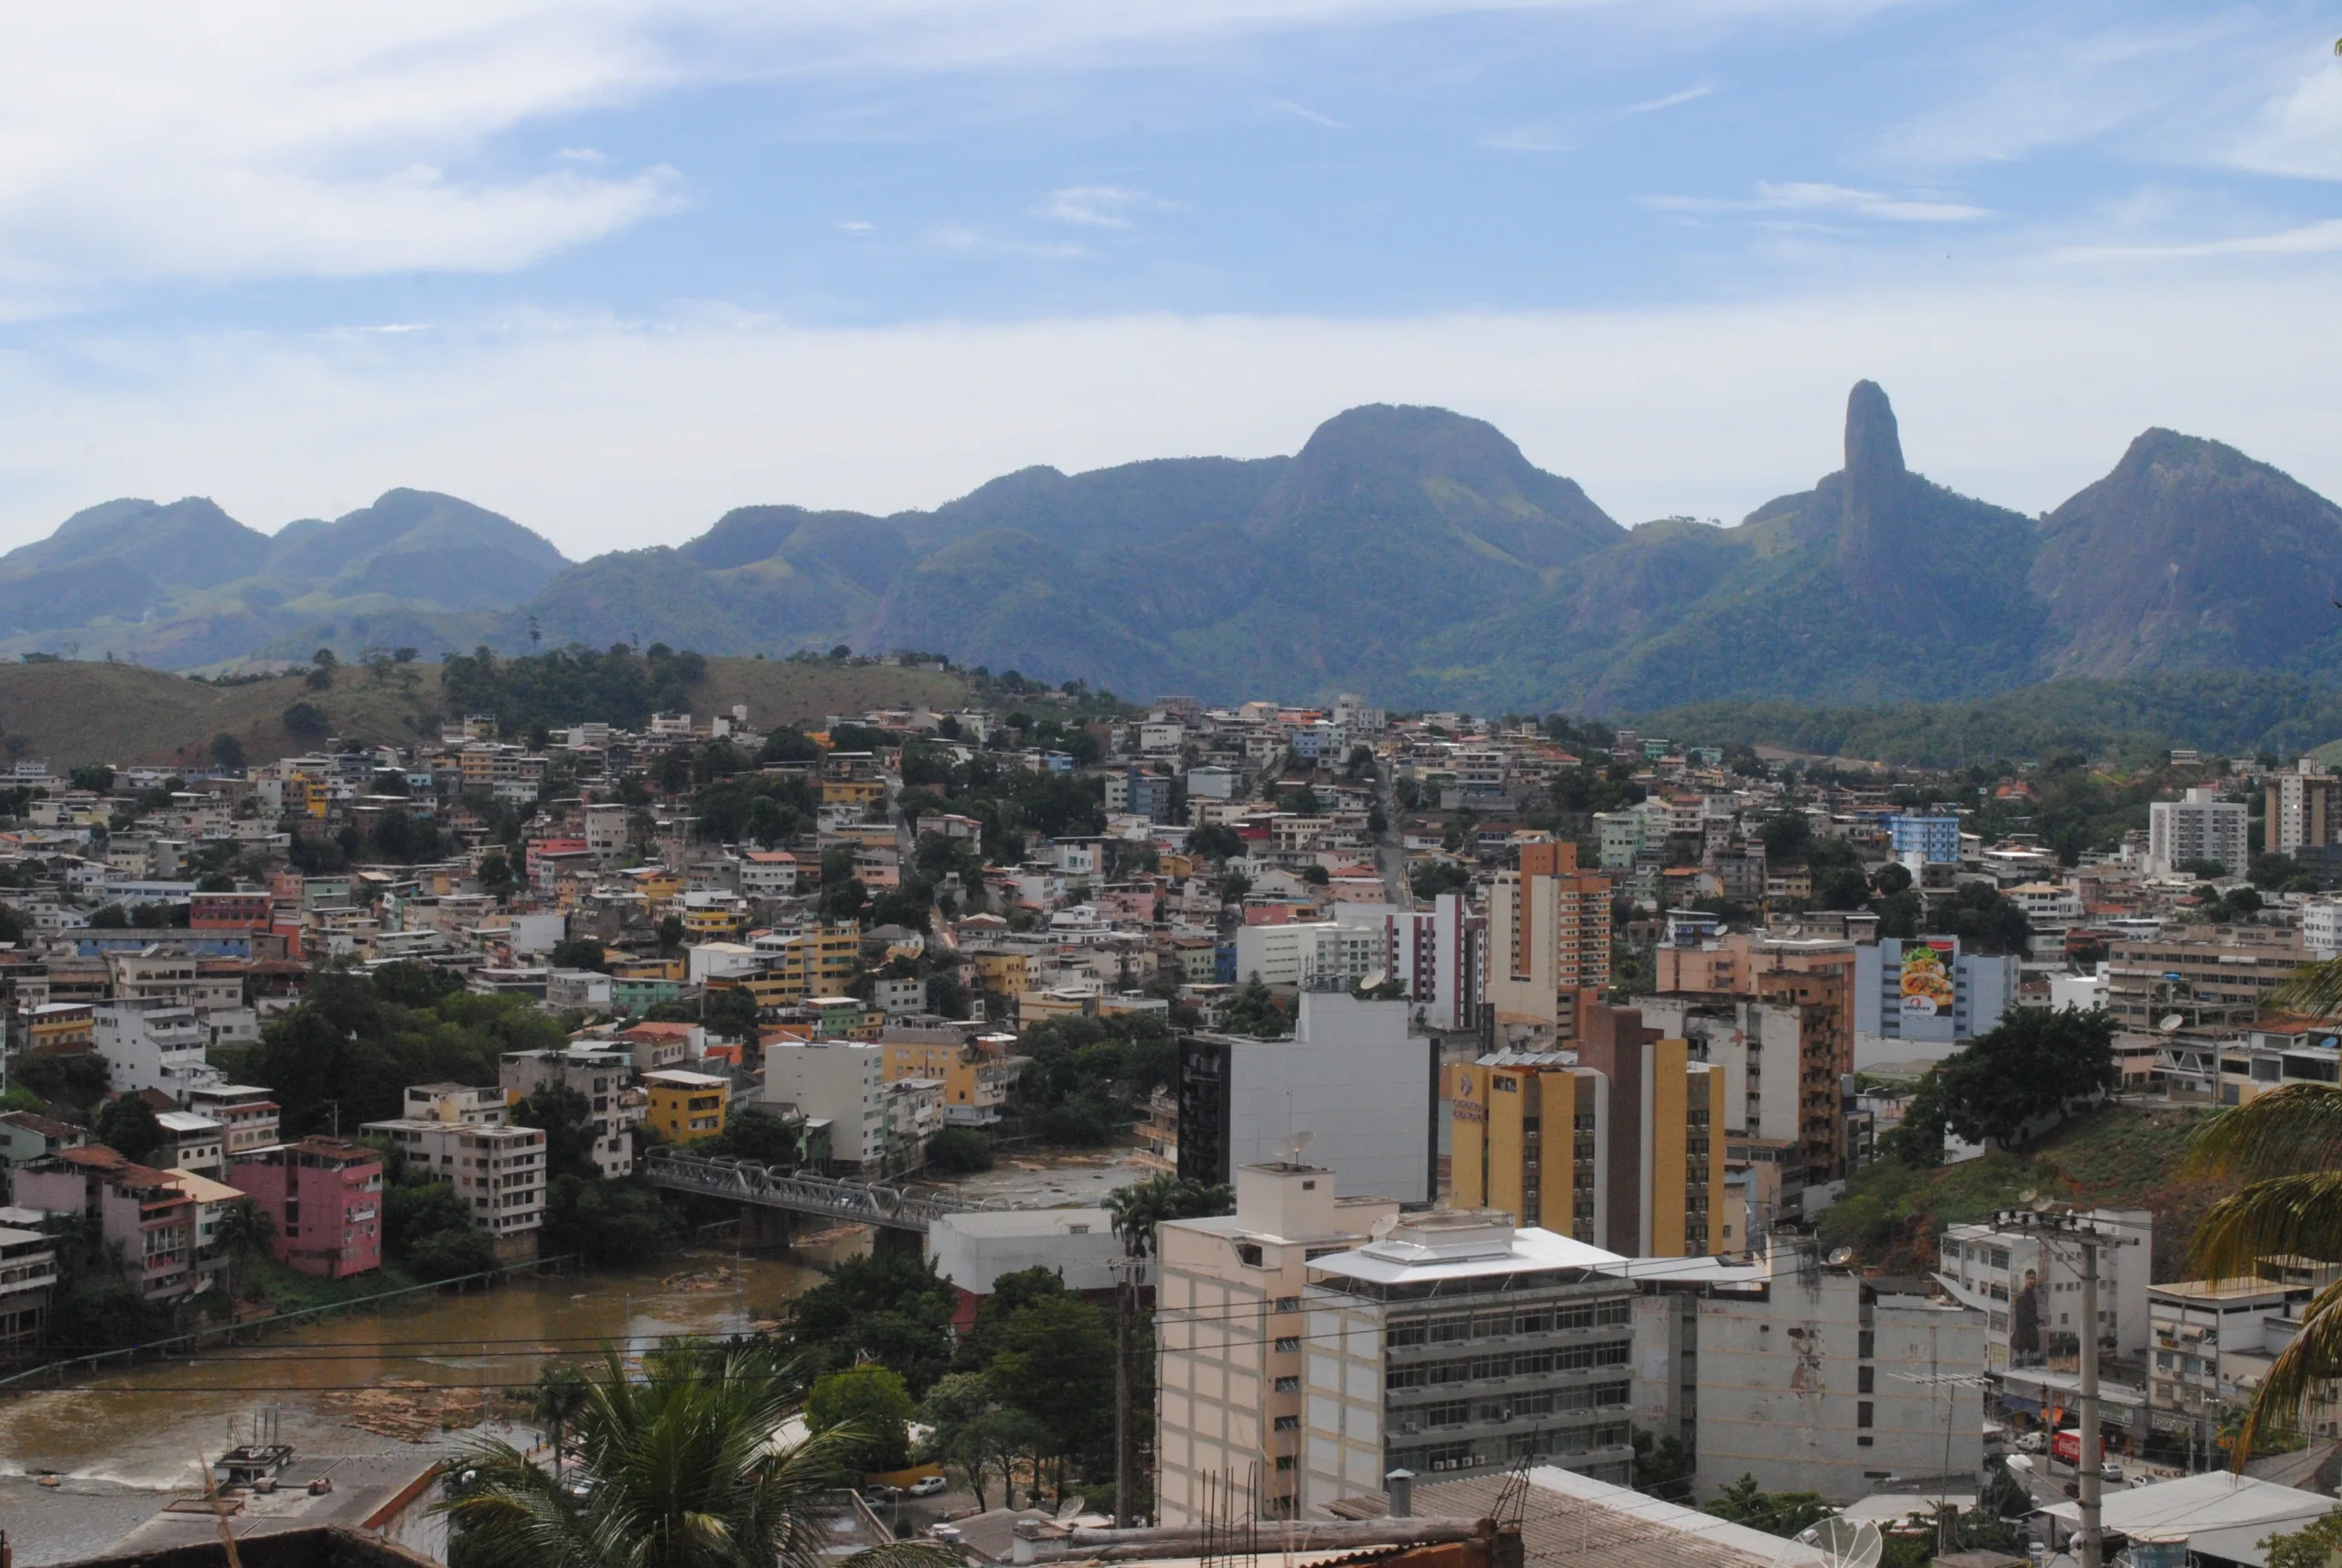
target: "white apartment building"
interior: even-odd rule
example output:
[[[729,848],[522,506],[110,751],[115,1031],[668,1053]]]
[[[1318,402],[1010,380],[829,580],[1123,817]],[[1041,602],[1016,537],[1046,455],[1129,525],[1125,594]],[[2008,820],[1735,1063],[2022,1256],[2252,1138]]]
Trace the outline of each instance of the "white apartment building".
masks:
[[[637,1064],[631,1048],[574,1045],[564,1050],[507,1052],[500,1060],[499,1087],[479,1092],[496,1097],[499,1119],[502,1121],[505,1105],[550,1087],[564,1087],[585,1100],[595,1131],[591,1155],[597,1168],[606,1178],[623,1178],[633,1171],[634,1152],[630,1123],[640,1119],[628,1091]]]
[[[1629,1479],[1636,1284],[1603,1271],[1627,1260],[1544,1230],[1514,1228],[1508,1214],[1450,1209],[1402,1218],[1363,1246],[1311,1262],[1305,1290],[1302,1505],[1313,1509],[1342,1497],[1380,1490],[1386,1473],[1402,1468],[1422,1476],[1472,1474],[1545,1462],[1606,1480]]]
[[[110,1087],[118,1093],[155,1089],[185,1105],[196,1089],[223,1081],[225,1075],[205,1058],[205,1035],[191,1007],[156,1002],[116,1001],[97,1004],[93,1010],[94,1044],[107,1062]]]
[[[265,1087],[226,1083],[203,1084],[190,1091],[188,1108],[220,1123],[226,1156],[231,1161],[257,1149],[273,1146],[280,1142],[280,1106],[273,1100],[273,1091]]]
[[[2154,1426],[2184,1437],[2209,1462],[2219,1425],[2228,1412],[2248,1404],[2274,1356],[2288,1346],[2299,1329],[2303,1308],[2340,1273],[2335,1264],[2303,1259],[2266,1258],[2253,1277],[2165,1283],[2149,1287],[2149,1420]],[[2298,1418],[2297,1430],[2311,1438],[2330,1440],[2342,1434],[2342,1415],[2334,1381],[2315,1386]]]
[[[1983,1313],[1896,1293],[1851,1269],[1822,1266],[1810,1245],[1773,1247],[1753,1268],[1718,1269],[1715,1282],[1644,1298],[1638,1305],[1636,1414],[1638,1425],[1696,1438],[1698,1495],[1710,1498],[1745,1474],[1767,1490],[1811,1490],[1840,1505],[1868,1496],[1891,1476],[1909,1481],[1974,1477],[1982,1462],[1982,1391],[1971,1383],[1944,1380],[1973,1373],[1982,1359]]]
[[[1384,967],[1386,945],[1380,929],[1336,920],[1240,927],[1234,937],[1236,972],[1239,983],[1258,977],[1264,984],[1287,986],[1359,981]]]
[[[225,1130],[221,1123],[208,1116],[189,1112],[158,1112],[156,1120],[164,1133],[164,1142],[152,1161],[158,1168],[181,1170],[223,1181],[226,1172]]]
[[[833,1160],[846,1165],[880,1165],[893,1152],[892,1101],[884,1079],[885,1046],[877,1042],[834,1039],[805,1042],[781,1041],[767,1049],[764,1102],[809,1120],[829,1123]]]
[[[1982,1367],[1993,1373],[2078,1359],[2080,1331],[2080,1254],[2077,1244],[2050,1235],[1984,1222],[1947,1227],[1940,1240],[1939,1281],[1954,1299],[1986,1314]],[[2099,1336],[2105,1348],[2126,1357],[2143,1353],[2149,1334],[2148,1291],[2152,1269],[2154,1216],[2147,1210],[2099,1208],[2082,1217],[2123,1240],[2099,1250]]]
[[[387,1137],[403,1152],[410,1172],[421,1172],[449,1182],[475,1226],[488,1235],[500,1259],[507,1261],[533,1256],[543,1218],[546,1178],[546,1140],[543,1130],[502,1125],[500,1106],[496,1123],[465,1119],[479,1112],[478,1095],[499,1091],[461,1089],[445,1096],[430,1092],[446,1085],[408,1090],[407,1108],[425,1114],[363,1124],[361,1131]]]
[[[790,896],[797,890],[799,872],[796,857],[788,851],[749,851],[741,855],[738,872],[739,892],[753,898],[769,898]]]
[[[2342,950],[2342,901],[2328,897],[2315,897],[2305,902],[2301,910],[2301,944],[2315,960],[2330,959]]]
[[[2151,875],[2172,875],[2179,866],[2192,861],[2214,861],[2229,875],[2243,875],[2249,861],[2249,808],[2241,801],[2223,801],[2214,789],[2198,787],[2186,789],[2181,801],[2157,801],[2150,805],[2148,868]]]
[[[1305,1504],[1299,1490],[1303,1450],[1304,1291],[1309,1260],[1362,1244],[1377,1224],[1398,1214],[1397,1204],[1379,1197],[1337,1198],[1333,1173],[1325,1167],[1285,1162],[1246,1165],[1235,1172],[1236,1212],[1231,1216],[1167,1222],[1157,1230],[1157,1518],[1166,1525],[1200,1523],[1208,1509],[1207,1482],[1261,1474],[1259,1495],[1263,1517],[1297,1517]]]

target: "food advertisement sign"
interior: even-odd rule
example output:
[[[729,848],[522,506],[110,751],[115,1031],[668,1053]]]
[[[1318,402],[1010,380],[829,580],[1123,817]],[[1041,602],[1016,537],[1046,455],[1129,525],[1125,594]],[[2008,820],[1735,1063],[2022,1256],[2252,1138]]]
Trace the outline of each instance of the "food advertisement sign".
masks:
[[[1902,950],[1900,975],[1901,1010],[1905,1015],[1930,1017],[1952,1014],[1956,992],[1951,966],[1956,953],[1952,943],[1907,942]]]

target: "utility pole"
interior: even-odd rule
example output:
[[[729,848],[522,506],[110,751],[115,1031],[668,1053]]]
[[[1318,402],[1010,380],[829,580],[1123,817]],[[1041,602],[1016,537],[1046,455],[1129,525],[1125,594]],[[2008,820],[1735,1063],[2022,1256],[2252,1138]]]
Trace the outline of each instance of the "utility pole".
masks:
[[[2101,1568],[2104,1557],[2099,1450],[2100,1443],[2098,1293],[2100,1248],[2137,1244],[2139,1238],[2101,1225],[2091,1216],[2070,1210],[2050,1212],[2027,1209],[2000,1210],[1995,1221],[2004,1228],[2027,1230],[2040,1235],[2046,1249],[2055,1240],[2068,1240],[2079,1248],[2080,1316],[2079,1381],[2079,1427],[2076,1455],[2077,1493],[2079,1524],[2076,1538],[2077,1554],[2082,1568]]]
[[[1116,1420],[1114,1519],[1119,1529],[1133,1526],[1132,1502],[1135,1476],[1135,1434],[1132,1431],[1133,1396],[1132,1341],[1134,1337],[1136,1279],[1140,1260],[1127,1254],[1112,1262],[1117,1280],[1117,1318],[1115,1375]]]

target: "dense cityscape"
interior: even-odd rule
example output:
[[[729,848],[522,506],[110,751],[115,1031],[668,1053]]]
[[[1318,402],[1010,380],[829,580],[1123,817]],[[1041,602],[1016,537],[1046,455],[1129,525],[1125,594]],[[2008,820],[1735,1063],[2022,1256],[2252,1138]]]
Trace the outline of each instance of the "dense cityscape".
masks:
[[[416,1287],[660,1262],[713,1223],[746,1250],[865,1238],[753,1334],[798,1358],[825,1425],[865,1428],[871,1484],[993,1509],[943,1528],[965,1550],[1089,1488],[1103,1516],[1178,1529],[1328,1518],[1412,1477],[1413,1506],[1533,1466],[1750,1527],[1857,1514],[1920,1539],[2011,1543],[2088,1482],[2110,1499],[2207,1484],[2235,1456],[2240,1421],[2333,1267],[2272,1250],[2230,1276],[2189,1272],[2214,1182],[2180,1179],[2188,1133],[2218,1109],[2337,1076],[2337,1032],[2294,998],[2341,942],[2342,781],[2317,759],[2196,756],[1900,771],[1552,718],[1154,699],[958,671],[971,701],[765,722],[750,711],[529,718],[562,666],[688,693],[707,661],[662,648],[476,661],[473,691],[503,703],[403,746],[341,740],[255,763],[223,732],[197,768],[15,763],[0,972],[9,1015],[0,1320],[20,1383],[263,1338],[286,1313]],[[2289,1484],[2336,1447],[2338,1394],[2324,1382],[2252,1442]],[[1110,1159],[1087,1201],[972,1196],[980,1173]],[[399,660],[361,672],[320,657],[275,679],[304,706],[341,682],[396,682]],[[800,664],[884,681],[947,661],[836,650]]]

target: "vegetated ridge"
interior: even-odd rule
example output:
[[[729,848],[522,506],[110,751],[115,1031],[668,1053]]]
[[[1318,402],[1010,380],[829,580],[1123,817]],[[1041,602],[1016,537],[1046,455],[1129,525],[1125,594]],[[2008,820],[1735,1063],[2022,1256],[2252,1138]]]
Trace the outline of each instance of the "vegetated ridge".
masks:
[[[193,767],[204,764],[215,736],[231,735],[253,765],[316,748],[321,737],[287,729],[287,711],[303,703],[317,710],[330,736],[407,746],[451,717],[438,664],[417,661],[382,672],[344,665],[326,691],[313,691],[300,674],[220,686],[124,662],[59,661],[0,666],[0,737],[11,755],[47,759],[59,771],[81,762]],[[966,703],[966,684],[951,674],[914,669],[719,657],[708,660],[704,678],[685,693],[696,712],[721,713],[746,703],[754,723],[819,723],[827,715],[923,703],[938,707]]]
[[[2277,470],[2218,443],[2158,429],[2141,435],[2105,477],[2037,520],[1960,494],[1909,470],[1886,392],[1864,381],[1848,397],[1842,467],[1728,528],[1677,518],[1623,528],[1573,480],[1540,469],[1493,425],[1441,409],[1370,405],[1335,415],[1293,457],[1157,459],[1075,475],[1026,467],[937,509],[883,517],[766,504],[734,510],[697,538],[567,564],[538,535],[453,498],[401,490],[347,518],[258,535],[204,501],[115,501],[76,515],[50,539],[0,557],[0,654],[77,644],[174,667],[403,644],[422,650],[663,641],[712,653],[916,648],[1052,682],[1079,677],[1135,696],[1371,693],[1385,705],[1619,714],[1728,701],[1885,709],[1977,701],[2049,682],[2292,675],[2322,693],[2342,670],[2342,510]],[[2125,703],[2153,713],[2169,688],[2096,688],[2064,706],[2119,734]]]

